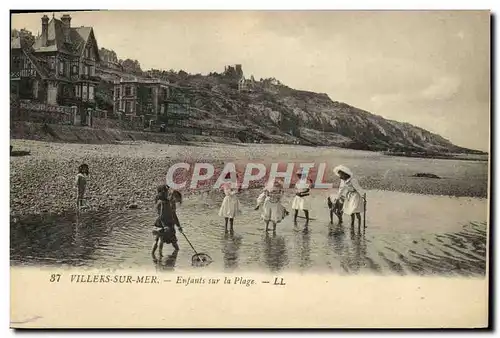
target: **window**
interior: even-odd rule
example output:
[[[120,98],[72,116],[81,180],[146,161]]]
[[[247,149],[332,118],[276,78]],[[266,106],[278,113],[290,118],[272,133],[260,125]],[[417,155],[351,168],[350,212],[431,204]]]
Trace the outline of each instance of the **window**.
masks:
[[[82,99],[86,101],[88,97],[87,91],[88,87],[86,86],[82,86]]]
[[[131,88],[130,86],[126,86],[125,89],[125,96],[130,96],[131,94]]]
[[[75,88],[75,93],[76,97],[81,97],[80,87],[78,84]]]
[[[51,70],[55,70],[55,61],[54,57],[49,57],[48,62],[49,67]]]
[[[59,63],[59,74],[64,75],[64,62],[61,60]]]
[[[14,56],[13,58],[13,62],[12,67],[13,69],[18,70],[21,68],[21,60],[19,56]]]
[[[119,110],[122,111],[123,111],[124,107],[123,109],[123,102],[121,99],[119,102]]]
[[[94,99],[94,88],[93,86],[89,86],[88,96],[90,101],[93,101]]]
[[[78,75],[78,66],[75,64],[73,64],[72,69],[72,75]]]
[[[126,113],[130,113],[131,111],[131,103],[130,101],[126,101],[125,112]]]
[[[119,98],[120,96],[120,87],[117,87],[115,93],[116,91],[116,98]]]
[[[91,66],[90,69],[90,74],[91,76],[95,76],[95,66]]]

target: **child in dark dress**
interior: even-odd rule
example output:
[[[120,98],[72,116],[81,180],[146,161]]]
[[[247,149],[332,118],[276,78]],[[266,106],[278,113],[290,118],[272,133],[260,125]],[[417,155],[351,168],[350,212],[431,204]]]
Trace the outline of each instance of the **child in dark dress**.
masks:
[[[152,255],[154,256],[157,249],[159,249],[159,255],[162,256],[163,243],[172,244],[175,254],[179,249],[177,241],[175,226],[177,226],[181,232],[183,231],[176,214],[176,203],[182,203],[182,195],[176,190],[171,191],[167,186],[160,186],[157,191],[156,202],[156,206],[158,214],[158,217],[154,225],[156,229],[152,231],[155,238],[152,250]]]
[[[342,198],[330,196],[327,199],[327,204],[329,209],[330,217],[330,224],[333,224],[333,215],[335,214],[339,220],[339,225],[343,220],[342,216],[343,212],[343,209],[344,199]]]
[[[84,199],[89,173],[89,166],[85,163],[80,165],[78,169],[78,173],[75,180],[75,184],[77,192],[77,200],[76,198],[77,206],[77,210],[80,210],[83,206]]]

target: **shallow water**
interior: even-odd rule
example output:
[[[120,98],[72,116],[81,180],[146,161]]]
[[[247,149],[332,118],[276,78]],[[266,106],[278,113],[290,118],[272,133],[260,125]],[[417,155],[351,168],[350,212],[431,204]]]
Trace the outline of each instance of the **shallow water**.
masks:
[[[327,191],[314,191],[312,198],[311,220],[308,233],[302,231],[304,219],[299,219],[299,228],[294,228],[291,215],[278,225],[276,233],[265,233],[259,212],[253,210],[258,191],[246,191],[240,195],[243,214],[235,220],[235,234],[224,234],[223,220],[216,214],[223,196],[217,195],[190,196],[179,208],[179,216],[186,234],[197,251],[209,254],[215,262],[203,269],[215,271],[327,271],[340,274],[366,273],[385,274],[397,274],[484,275],[486,264],[487,230],[487,199],[422,195],[385,191],[368,191],[367,229],[350,228],[350,220],[345,215],[344,225],[330,225],[325,201]],[[11,223],[11,265],[56,265],[101,268],[125,268],[148,267],[152,269],[173,270],[177,267],[190,268],[193,251],[181,234],[177,234],[181,248],[176,258],[168,256],[173,248],[169,245],[164,246],[164,258],[160,264],[154,262],[150,253],[153,238],[151,232],[155,216],[153,211],[129,210],[117,212],[84,213],[78,217],[74,214],[50,217],[35,221],[19,220]],[[289,193],[284,202],[289,210],[293,194]]]

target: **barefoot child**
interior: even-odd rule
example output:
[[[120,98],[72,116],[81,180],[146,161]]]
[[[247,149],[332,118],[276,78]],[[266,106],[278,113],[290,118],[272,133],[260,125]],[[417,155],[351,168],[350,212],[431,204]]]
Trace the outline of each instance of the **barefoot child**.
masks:
[[[281,222],[287,214],[287,212],[281,203],[281,201],[283,194],[283,186],[281,182],[275,181],[273,185],[265,188],[264,192],[258,197],[256,210],[262,205],[262,213],[261,218],[265,221],[266,227],[265,231],[269,231],[269,223],[272,222],[273,224],[273,232],[275,232],[277,223]]]
[[[89,173],[89,169],[88,165],[84,163],[80,165],[78,169],[78,173],[76,176],[75,183],[77,190],[77,209],[80,210],[83,206],[84,197]]]
[[[218,214],[225,219],[225,232],[229,231],[228,230],[228,220],[230,225],[230,232],[235,232],[233,227],[234,223],[234,219],[240,212],[240,207],[239,200],[237,196],[239,190],[237,187],[237,182],[228,182],[223,184],[221,188],[225,195]],[[232,178],[229,172],[225,177],[226,180]]]
[[[158,193],[156,197],[156,206],[159,217],[157,219],[154,225],[157,229],[153,230],[153,234],[155,237],[155,241],[152,250],[152,255],[154,256],[157,249],[159,249],[159,256],[162,257],[163,243],[172,244],[175,254],[179,249],[177,241],[175,226],[177,226],[181,232],[183,231],[176,214],[176,203],[182,203],[182,195],[176,190],[170,191],[167,186],[160,186],[158,189]]]
[[[297,219],[299,210],[303,210],[306,218],[305,228],[307,229],[309,221],[310,199],[310,189],[312,182],[311,180],[304,177],[302,170],[296,171],[297,178],[300,180],[295,184],[296,194],[292,202],[292,208],[294,211],[294,225],[297,225]]]
[[[343,165],[340,165],[334,168],[334,173],[341,178],[341,184],[339,188],[339,196],[344,197],[343,213],[351,216],[351,227],[354,226],[355,218],[359,219],[358,220],[358,227],[362,226],[361,225],[361,214],[364,210],[363,190],[356,179],[352,176],[354,176],[351,170]]]
[[[327,199],[327,204],[329,209],[330,223],[331,224],[333,224],[333,215],[335,214],[339,220],[340,225],[343,221],[343,214],[344,196],[341,196],[340,193],[342,190],[344,185],[345,185],[344,181],[341,180],[338,191],[336,193],[332,193]]]

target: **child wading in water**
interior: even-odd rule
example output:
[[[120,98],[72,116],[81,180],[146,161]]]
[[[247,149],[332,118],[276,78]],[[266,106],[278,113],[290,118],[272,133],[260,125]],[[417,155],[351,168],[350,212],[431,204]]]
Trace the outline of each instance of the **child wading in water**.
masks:
[[[306,177],[303,177],[303,173],[301,169],[295,173],[299,180],[295,186],[296,191],[296,195],[292,202],[292,208],[294,211],[294,225],[297,225],[297,219],[299,210],[303,210],[306,218],[305,229],[307,229],[309,221],[310,199],[310,189],[312,182],[310,179],[306,179]]]
[[[283,194],[283,184],[279,181],[274,181],[273,185],[271,186],[268,185],[260,195],[257,200],[257,205],[255,209],[256,211],[262,205],[262,211],[261,218],[265,221],[266,227],[265,231],[269,231],[269,223],[272,222],[273,224],[273,232],[275,232],[277,223],[281,222],[288,213],[285,209],[281,203],[281,201]]]
[[[338,219],[340,225],[343,221],[343,211],[344,197],[337,194],[331,194],[327,199],[327,204],[329,209],[330,223],[331,224],[333,224],[333,215],[336,215]]]
[[[362,226],[361,225],[361,214],[364,210],[363,190],[356,179],[352,176],[354,176],[350,169],[342,165],[341,165],[334,168],[334,172],[341,180],[341,184],[340,182],[338,197],[344,199],[343,209],[343,213],[351,216],[351,226],[354,226],[355,218],[359,219],[358,220],[358,227]]]
[[[232,183],[228,182],[223,184],[221,188],[225,195],[218,214],[225,219],[225,232],[229,231],[228,230],[228,221],[230,225],[230,232],[235,232],[233,227],[234,223],[234,219],[240,212],[240,204],[237,195],[239,191],[237,187],[237,182]],[[226,180],[232,178],[229,172],[225,177]]]
[[[84,163],[80,165],[78,169],[78,173],[76,176],[75,183],[77,190],[77,210],[80,210],[83,206],[84,197],[89,173],[89,169],[88,165]]]
[[[181,232],[183,231],[176,214],[176,203],[182,204],[182,196],[178,190],[170,190],[168,186],[163,185],[158,187],[156,199],[156,206],[158,214],[158,217],[154,225],[157,229],[153,230],[153,234],[155,237],[155,241],[152,248],[152,254],[154,258],[154,254],[159,247],[159,256],[162,257],[163,243],[171,244],[174,248],[174,254],[176,254],[179,248],[177,241],[175,226],[177,226]]]

